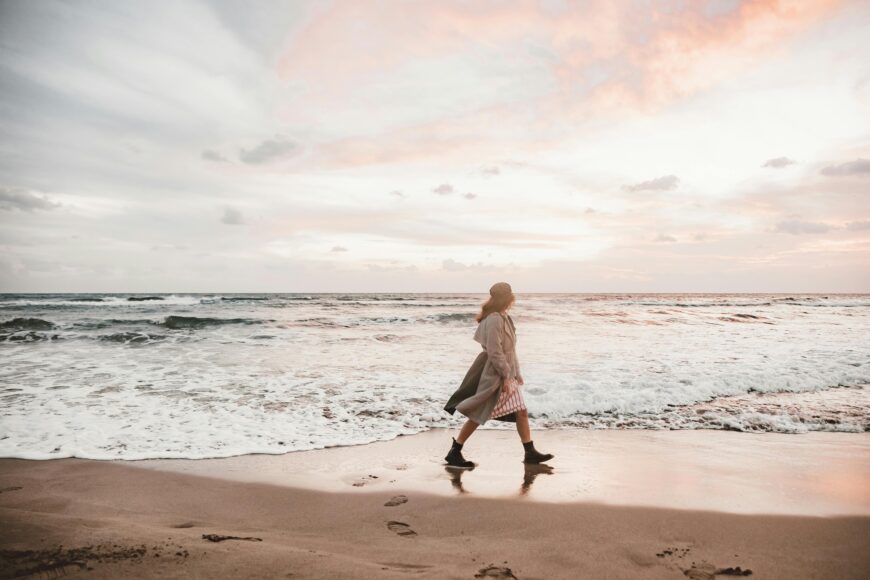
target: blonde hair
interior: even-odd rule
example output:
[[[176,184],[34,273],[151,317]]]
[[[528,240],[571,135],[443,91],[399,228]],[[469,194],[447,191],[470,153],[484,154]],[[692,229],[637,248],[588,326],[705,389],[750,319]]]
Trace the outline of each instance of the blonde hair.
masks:
[[[479,323],[490,314],[494,312],[500,312],[505,310],[511,306],[514,303],[516,296],[511,292],[507,294],[499,294],[491,297],[482,305],[480,313],[474,319]]]

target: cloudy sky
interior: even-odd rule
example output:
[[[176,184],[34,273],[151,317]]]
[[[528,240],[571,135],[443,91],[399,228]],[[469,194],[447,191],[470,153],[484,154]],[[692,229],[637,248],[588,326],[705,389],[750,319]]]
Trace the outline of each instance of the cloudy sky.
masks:
[[[215,292],[248,291],[485,292],[494,281],[508,280],[517,292],[741,291],[838,292],[870,290],[870,2],[705,0],[701,1],[251,2],[1,1],[0,22],[0,291]]]

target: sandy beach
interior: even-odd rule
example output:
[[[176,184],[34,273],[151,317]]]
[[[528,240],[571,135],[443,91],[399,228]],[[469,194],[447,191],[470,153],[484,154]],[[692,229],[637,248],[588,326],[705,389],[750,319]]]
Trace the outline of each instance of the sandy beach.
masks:
[[[140,1],[0,0],[0,532],[0,579],[548,580],[870,580],[870,86],[870,0],[565,1],[561,0],[208,0]]]
[[[870,531],[870,439],[866,435],[813,433],[795,436],[704,431],[546,431],[533,434],[539,447],[556,453],[551,468],[523,466],[515,433],[489,430],[476,433],[466,447],[466,455],[479,464],[473,471],[451,471],[441,464],[448,432],[436,430],[387,442],[271,456],[260,455],[211,460],[98,461],[71,459],[44,461],[0,459],[0,559],[3,577],[67,575],[71,577],[250,578],[675,578],[865,578],[870,570],[867,539]]]

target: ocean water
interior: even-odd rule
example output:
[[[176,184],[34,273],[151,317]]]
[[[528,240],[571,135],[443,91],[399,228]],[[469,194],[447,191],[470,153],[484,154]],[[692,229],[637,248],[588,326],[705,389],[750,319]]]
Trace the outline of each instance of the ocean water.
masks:
[[[11,295],[0,295],[0,456],[37,459],[79,457],[100,459],[197,458],[289,451],[364,443],[462,423],[441,409],[482,347],[472,339],[483,294],[331,294]],[[511,313],[517,325],[517,350],[526,383],[524,389],[533,427],[561,428],[720,429],[798,433],[815,430],[857,432],[870,430],[870,303],[870,295],[662,295],[519,294]],[[485,428],[514,429],[512,424],[495,423]]]

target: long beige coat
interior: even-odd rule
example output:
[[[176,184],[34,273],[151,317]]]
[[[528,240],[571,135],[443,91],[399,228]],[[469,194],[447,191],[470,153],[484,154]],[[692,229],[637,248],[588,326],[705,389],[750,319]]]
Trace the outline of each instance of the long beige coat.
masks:
[[[456,410],[481,425],[490,419],[498,400],[505,377],[522,378],[516,351],[516,334],[513,322],[509,315],[503,313],[495,312],[490,314],[480,322],[474,336],[474,340],[480,343],[487,354],[487,359],[475,394],[456,405]]]

